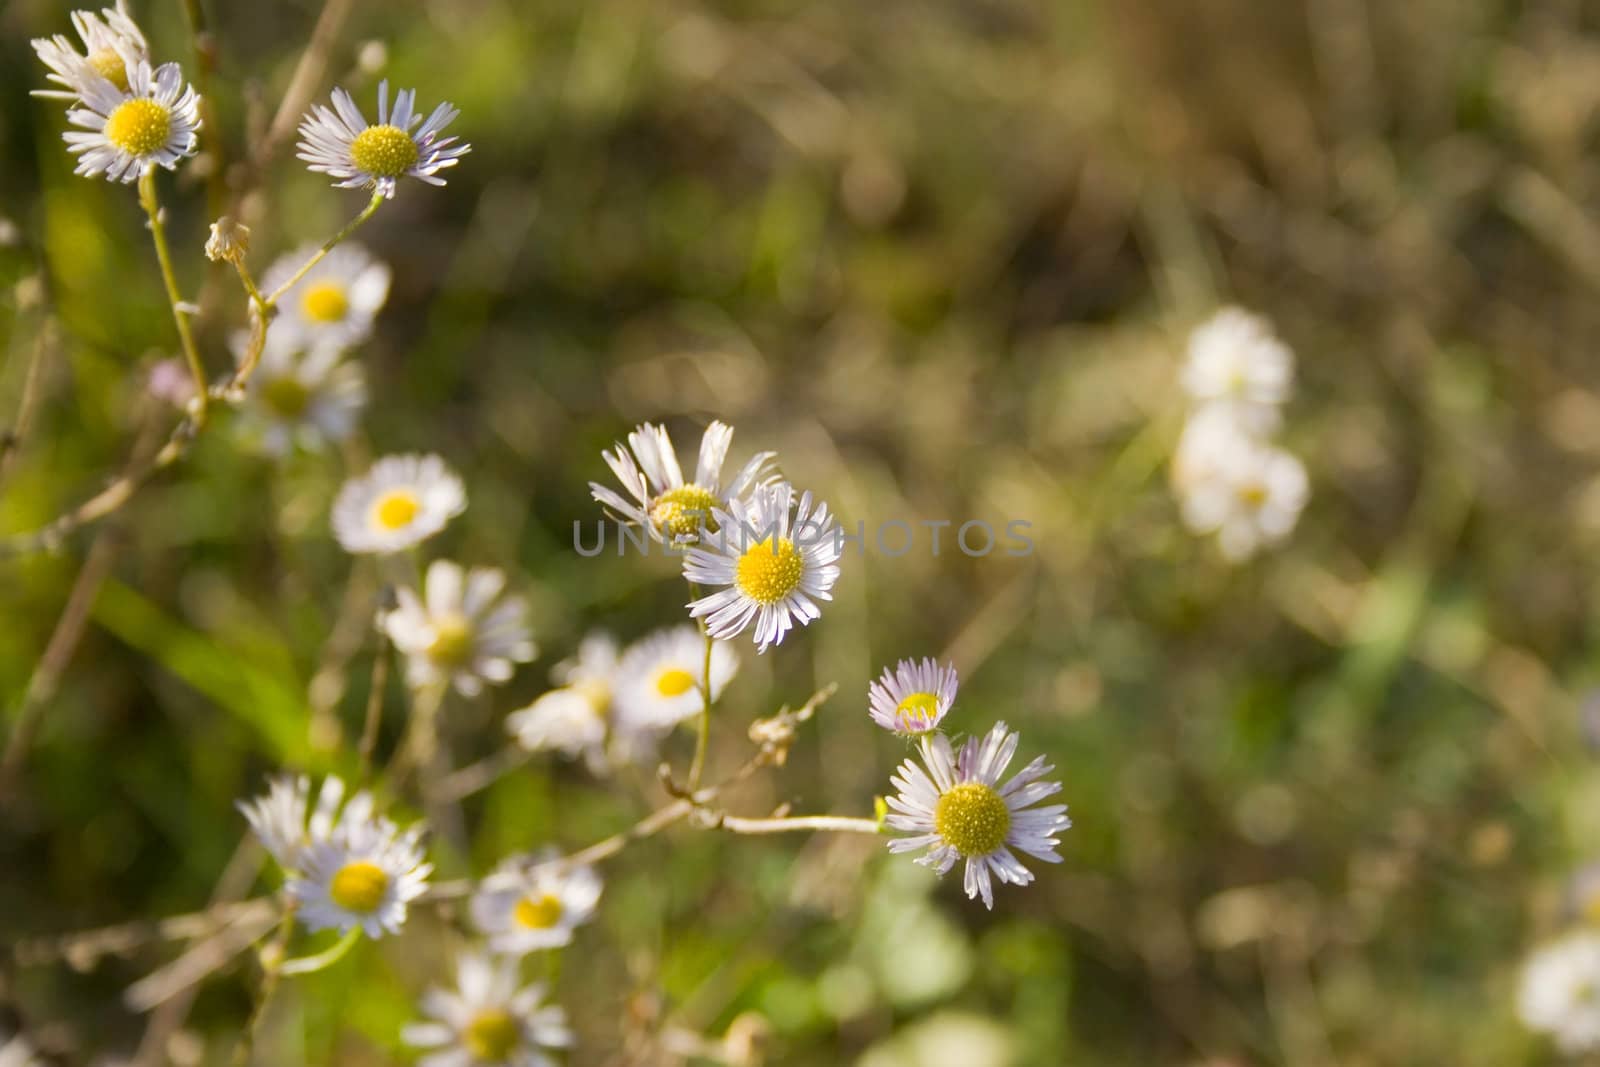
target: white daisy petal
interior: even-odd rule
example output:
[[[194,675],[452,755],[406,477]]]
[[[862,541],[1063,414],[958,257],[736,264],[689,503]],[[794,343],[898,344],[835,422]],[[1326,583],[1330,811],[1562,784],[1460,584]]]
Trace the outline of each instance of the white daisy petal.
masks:
[[[347,480],[334,503],[332,517],[334,532],[344,550],[354,553],[393,553],[416,545],[439,532],[451,519],[466,509],[465,491],[460,479],[437,455],[391,455],[378,460],[365,475]]]
[[[338,188],[366,187],[392,199],[400,178],[411,177],[433,185],[445,185],[438,173],[457,164],[471,146],[437,135],[458,113],[452,106],[440,105],[421,130],[414,130],[414,89],[398,93],[392,115],[388,108],[387,81],[379,86],[378,123],[369,124],[348,93],[337,87],[332,92],[333,110],[315,104],[302,120],[297,155],[312,171],[333,177]]]
[[[545,989],[540,983],[519,988],[518,965],[515,957],[494,958],[477,954],[466,954],[457,961],[457,994],[447,1000],[437,995],[424,996],[419,1004],[430,1021],[409,1026],[402,1033],[402,1040],[416,1047],[445,1050],[424,1058],[420,1063],[445,1067],[472,1067],[476,1065],[514,1065],[518,1067],[544,1067],[555,1062],[546,1057],[543,1050],[568,1047],[573,1037],[560,1007],[544,1005]]]
[[[526,602],[518,596],[501,596],[506,581],[502,572],[489,568],[474,568],[468,572],[449,560],[435,560],[425,573],[423,597],[408,589],[397,590],[398,607],[384,615],[383,626],[396,648],[407,657],[406,682],[415,689],[448,683],[468,697],[481,691],[483,681],[501,685],[512,677],[515,663],[531,661],[538,652],[525,622]]]

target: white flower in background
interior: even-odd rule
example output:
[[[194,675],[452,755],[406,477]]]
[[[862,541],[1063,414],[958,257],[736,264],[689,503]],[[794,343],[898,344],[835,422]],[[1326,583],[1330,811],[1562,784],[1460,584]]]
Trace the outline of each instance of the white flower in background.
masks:
[[[306,351],[288,335],[272,330],[268,334],[261,358],[247,385],[241,427],[263,452],[276,456],[286,456],[297,444],[311,450],[348,438],[354,431],[367,398],[364,371],[359,363],[345,359],[342,349],[323,344]],[[247,340],[242,334],[232,342],[237,356],[242,357]]]
[[[140,61],[128,67],[129,91],[125,94],[103,78],[88,82],[82,87],[82,107],[67,111],[68,121],[84,130],[63,133],[69,152],[80,156],[74,173],[90,177],[104,175],[108,180],[132,183],[157,166],[174,169],[179,161],[196,152],[200,125],[199,98],[194,89],[185,83],[177,63],[167,63],[152,71],[148,62]]]
[[[1182,386],[1198,404],[1225,406],[1245,429],[1261,434],[1276,430],[1280,417],[1280,406],[1288,400],[1294,377],[1294,353],[1276,337],[1269,322],[1263,318],[1233,307],[1223,309],[1193,331],[1189,340],[1187,361],[1181,373]]]
[[[594,631],[583,639],[576,657],[561,662],[552,670],[552,679],[560,686],[507,717],[507,728],[520,746],[529,751],[556,750],[570,757],[585,755],[593,769],[603,766],[605,741],[612,709],[619,657],[617,646],[609,634]]]
[[[734,430],[722,422],[712,421],[702,437],[694,481],[686,483],[666,428],[646,422],[629,434],[626,447],[620,443],[601,454],[631,498],[627,499],[611,489],[591,482],[592,495],[619,521],[643,526],[655,540],[665,543],[694,541],[704,523],[714,530],[713,509],[728,508],[733,500],[743,500],[755,486],[772,482],[778,477],[772,466],[775,452],[759,452],[724,486],[721,474]]]
[[[602,891],[601,877],[588,865],[566,865],[557,855],[546,853],[536,860],[526,857],[509,859],[481,883],[470,904],[472,919],[494,952],[516,955],[560,947],[569,943],[576,927],[592,919]]]
[[[954,666],[940,663],[931,657],[920,661],[902,660],[892,670],[886,667],[880,679],[869,686],[869,713],[874,722],[884,729],[903,735],[923,734],[936,729],[953,704],[958,686],[958,676]]]
[[[344,550],[354,553],[391,553],[407,549],[436,534],[467,506],[462,480],[436,455],[407,454],[381,457],[365,475],[346,481],[332,508],[332,529]]]
[[[360,791],[345,804],[345,783],[337,776],[329,775],[322,783],[314,810],[310,801],[311,788],[309,776],[280,776],[270,780],[267,795],[236,803],[258,839],[286,871],[300,871],[302,851],[312,843],[330,841],[344,818],[352,825],[370,820],[374,811],[371,795]]]
[[[425,893],[431,870],[420,844],[423,828],[420,823],[402,831],[392,821],[370,814],[370,801],[356,810],[365,793],[353,797],[330,834],[320,837],[313,832],[310,842],[298,852],[298,876],[289,880],[285,889],[298,903],[300,921],[311,931],[334,928],[342,933],[358,926],[370,939],[397,932],[406,920],[409,903]]]
[[[48,38],[34,39],[31,44],[39,58],[51,71],[48,80],[62,86],[65,90],[35,90],[31,95],[61,99],[81,99],[86,85],[97,79],[106,79],[118,92],[130,91],[130,69],[139,63],[148,63],[150,59],[148,44],[140,28],[127,12],[125,0],[119,0],[116,8],[104,8],[100,15],[80,9],[71,13],[71,20],[83,44],[84,51],[80,53],[67,36],[58,34]]]
[[[1018,737],[1001,722],[984,739],[968,738],[957,755],[944,734],[925,736],[919,742],[924,769],[908,758],[891,780],[900,792],[886,799],[893,812],[886,817],[887,825],[913,835],[888,842],[891,852],[907,852],[927,847],[930,851],[916,861],[943,875],[960,859],[965,859],[964,889],[969,899],[981,896],[987,908],[993,908],[992,878],[1021,886],[1035,879],[1012,852],[1013,848],[1050,863],[1060,863],[1058,834],[1071,826],[1065,805],[1030,807],[1061,789],[1061,783],[1037,780],[1054,770],[1041,755],[1002,786],[998,782],[1017,749]]]
[[[631,646],[623,656],[618,669],[615,698],[618,729],[666,732],[682,721],[700,713],[705,704],[701,688],[705,677],[706,639],[694,626],[682,625],[650,635]],[[724,642],[713,640],[711,650],[710,693],[714,703],[740,667],[737,654]]]
[[[392,199],[399,179],[408,176],[440,187],[446,183],[437,173],[456,164],[470,149],[470,145],[456,143],[457,138],[439,136],[460,112],[448,103],[441,103],[424,122],[415,110],[415,90],[397,92],[392,115],[389,110],[386,80],[379,85],[378,122],[370,125],[349,94],[340,87],[332,91],[332,109],[315,104],[302,121],[297,156],[308,164],[308,169],[340,179],[334,184],[340,188],[370,187]]]
[[[43,1061],[39,1059],[36,1051],[28,1040],[19,1035],[7,1037],[0,1031],[0,1067],[45,1067]]]
[[[736,499],[712,512],[718,528],[685,554],[683,572],[688,582],[721,589],[689,604],[692,618],[705,618],[710,634],[719,639],[733,638],[754,623],[754,638],[760,652],[781,641],[797,620],[803,626],[820,617],[819,601],[831,600],[831,589],[839,575],[843,541],[826,505],[805,492],[795,506],[793,487],[786,483],[757,486],[747,502]]]
[[[1292,532],[1309,497],[1309,484],[1304,465],[1292,454],[1255,438],[1222,413],[1203,413],[1190,421],[1179,444],[1173,468],[1174,483],[1180,497],[1183,520],[1190,530],[1199,534],[1215,534],[1224,557],[1235,562],[1249,558],[1263,547],[1281,542]]]
[[[422,597],[406,586],[397,590],[398,606],[384,617],[383,626],[396,647],[407,656],[407,683],[416,689],[450,682],[460,694],[470,697],[480,693],[485,682],[499,686],[512,678],[514,663],[531,661],[537,653],[526,620],[526,603],[521,597],[504,595],[507,576],[497,569],[476,567],[468,571],[448,560],[435,560],[426,572]]]
[[[1586,931],[1566,936],[1536,950],[1523,967],[1518,998],[1518,1014],[1529,1029],[1551,1036],[1562,1053],[1575,1054],[1600,1049],[1600,934]]]
[[[541,983],[519,988],[518,961],[515,957],[496,958],[472,952],[459,958],[456,990],[429,989],[420,1003],[421,1011],[431,1021],[409,1024],[402,1031],[402,1041],[414,1047],[437,1050],[419,1059],[419,1067],[473,1067],[477,1065],[503,1065],[507,1067],[557,1067],[557,1062],[543,1050],[566,1048],[573,1042],[562,1008],[544,1004],[545,990]]]
[[[325,344],[351,348],[370,337],[376,316],[387,300],[391,279],[390,267],[370,255],[362,246],[345,242],[332,250],[276,301],[279,314],[272,324],[272,335],[287,333],[306,347]],[[305,246],[278,258],[263,275],[259,289],[265,293],[274,292],[319,250],[316,246]]]

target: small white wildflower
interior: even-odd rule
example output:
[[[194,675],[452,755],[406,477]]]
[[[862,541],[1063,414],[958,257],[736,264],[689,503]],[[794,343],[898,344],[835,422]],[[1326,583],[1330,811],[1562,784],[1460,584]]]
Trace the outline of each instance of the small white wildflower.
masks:
[[[69,152],[80,156],[74,173],[90,177],[104,175],[107,180],[132,183],[157,166],[174,169],[179,161],[196,152],[200,125],[199,98],[194,89],[185,83],[177,64],[167,63],[153,71],[148,63],[140,60],[129,68],[130,90],[124,94],[103,78],[86,83],[81,96],[82,107],[67,111],[67,119],[84,130],[63,133]]]
[[[584,638],[575,658],[560,662],[552,671],[552,679],[560,686],[507,717],[507,728],[520,746],[529,751],[554,749],[570,757],[585,755],[594,770],[604,766],[604,748],[611,713],[619,658],[616,642],[607,634],[595,631]]]
[[[602,881],[591,865],[566,865],[557,855],[547,853],[537,858],[523,857],[508,860],[482,882],[470,903],[471,918],[493,951],[515,955],[560,947],[569,943],[576,928],[592,918],[602,892]]]
[[[300,919],[310,931],[333,928],[343,932],[358,926],[370,939],[397,932],[406,920],[409,903],[424,894],[431,869],[419,844],[424,829],[420,823],[402,831],[392,821],[355,808],[365,794],[358,794],[345,809],[332,833],[320,839],[315,833],[298,854],[298,876],[290,879],[285,889],[298,903]]]
[[[391,269],[357,244],[343,243],[332,250],[277,300],[278,316],[273,320],[272,334],[289,333],[302,345],[328,344],[346,347],[358,345],[370,337],[376,316],[387,300],[391,282]],[[278,258],[263,275],[260,288],[265,293],[274,292],[317,252],[317,246],[305,246]]]
[[[706,640],[694,626],[683,625],[657,632],[635,643],[624,653],[617,672],[615,721],[617,729],[665,732],[681,722],[699,713],[705,704],[701,688],[705,674]],[[737,654],[723,641],[713,641],[711,651],[710,695],[714,703],[740,667]]]
[[[1565,936],[1536,950],[1524,965],[1518,997],[1518,1013],[1524,1024],[1531,1030],[1549,1035],[1564,1054],[1577,1054],[1600,1049],[1600,934],[1585,931]]]
[[[1184,388],[1197,403],[1226,406],[1245,429],[1259,434],[1274,431],[1280,421],[1280,409],[1289,397],[1294,375],[1294,353],[1274,335],[1271,325],[1266,319],[1232,307],[1223,309],[1193,331],[1189,340],[1187,361],[1180,376]]]
[[[1247,433],[1225,412],[1199,413],[1185,429],[1174,460],[1173,479],[1180,498],[1183,520],[1190,530],[1199,534],[1216,534],[1223,556],[1237,563],[1252,556],[1263,547],[1281,542],[1292,532],[1309,497],[1309,484],[1305,468],[1296,457]]]
[[[1021,886],[1030,884],[1035,876],[1016,859],[1013,848],[1050,863],[1060,863],[1058,834],[1072,825],[1063,805],[1030,807],[1061,789],[1061,783],[1038,781],[1054,768],[1039,756],[1002,787],[998,782],[1015,753],[1019,737],[1001,722],[984,738],[968,737],[957,756],[944,734],[925,736],[919,741],[923,767],[908,758],[891,780],[900,792],[886,800],[893,812],[886,817],[887,825],[913,835],[888,842],[889,849],[896,853],[928,848],[929,852],[916,861],[943,875],[960,859],[965,859],[964,888],[969,899],[981,896],[987,908],[993,908],[992,878]]]
[[[104,8],[99,16],[85,9],[72,12],[71,19],[85,50],[81,53],[64,34],[33,40],[32,45],[41,61],[51,70],[48,80],[62,86],[64,90],[34,90],[32,96],[73,100],[83,98],[85,86],[102,78],[123,94],[130,90],[130,71],[136,64],[150,61],[148,44],[140,28],[127,12],[125,0],[118,0],[116,8]]]
[[[743,500],[754,487],[774,481],[778,476],[772,468],[773,452],[756,453],[725,486],[722,481],[722,471],[734,430],[722,422],[712,421],[702,437],[694,481],[686,483],[666,428],[646,422],[628,435],[626,447],[621,443],[601,454],[631,498],[627,499],[608,487],[591,482],[591,493],[619,521],[644,527],[653,539],[664,543],[694,541],[703,525],[715,530],[712,518],[714,508],[728,508],[733,500]]]
[[[892,669],[886,667],[882,676],[869,686],[869,715],[882,728],[901,735],[919,735],[936,729],[953,704],[958,686],[958,676],[954,666],[940,663],[931,657],[920,661],[902,660]]]
[[[448,560],[435,560],[427,569],[422,597],[408,587],[397,589],[398,606],[384,617],[383,626],[396,647],[407,657],[407,684],[417,688],[450,682],[459,693],[469,697],[481,692],[484,683],[503,684],[513,676],[514,663],[531,661],[537,652],[526,622],[526,603],[521,597],[503,595],[507,579],[502,571],[478,566],[468,571]]]
[[[712,511],[717,529],[685,554],[683,573],[689,582],[720,589],[689,604],[692,618],[705,618],[710,634],[719,639],[733,638],[754,623],[754,638],[760,652],[781,641],[796,621],[805,626],[821,616],[818,601],[831,600],[831,589],[839,575],[843,541],[826,505],[805,492],[795,504],[793,488],[786,483],[756,487],[747,503],[736,499]]]
[[[424,122],[415,110],[415,90],[397,92],[392,115],[388,108],[387,81],[379,85],[378,122],[370,125],[349,94],[341,88],[333,89],[331,108],[315,104],[302,121],[297,155],[311,170],[337,178],[336,188],[370,187],[392,199],[400,177],[412,177],[439,187],[446,183],[437,173],[456,164],[470,149],[470,145],[456,143],[457,138],[439,136],[460,112],[448,103],[441,103]]]
[[[545,987],[537,983],[519,989],[518,960],[471,953],[459,958],[456,990],[430,989],[421,1000],[421,1011],[430,1021],[408,1024],[402,1031],[402,1041],[414,1047],[437,1050],[420,1058],[418,1067],[475,1067],[491,1065],[506,1067],[558,1067],[545,1050],[566,1048],[573,1042],[564,1011],[558,1006],[544,1004]]]
[[[338,541],[346,551],[354,553],[392,553],[413,547],[442,530],[449,520],[466,510],[465,490],[459,477],[436,455],[403,454],[380,458],[366,474],[346,481],[332,508],[332,525]]]
[[[369,793],[358,793],[347,807],[344,803],[346,785],[339,777],[330,775],[322,782],[314,812],[311,807],[309,776],[280,776],[270,780],[267,795],[236,803],[258,839],[285,871],[300,871],[302,851],[313,842],[331,840],[342,810],[354,823],[371,818],[373,804]]]
[[[321,449],[327,443],[345,440],[354,432],[367,399],[365,374],[359,362],[345,359],[342,349],[322,344],[304,352],[291,335],[269,332],[259,362],[247,385],[241,426],[246,436],[265,454],[285,457],[298,445],[309,450]],[[242,357],[248,338],[241,334],[232,341],[236,354]]]
[[[222,216],[210,226],[210,235],[204,247],[208,259],[214,262],[242,263],[249,252],[251,233],[250,228],[230,216]]]

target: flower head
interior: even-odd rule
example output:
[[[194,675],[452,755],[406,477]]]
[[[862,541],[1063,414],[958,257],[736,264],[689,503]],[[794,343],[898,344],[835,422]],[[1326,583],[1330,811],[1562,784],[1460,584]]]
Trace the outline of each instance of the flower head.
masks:
[[[450,682],[465,697],[479,694],[485,682],[497,685],[510,680],[516,663],[533,659],[537,651],[526,622],[526,603],[521,597],[504,595],[507,576],[497,569],[476,567],[468,571],[448,560],[435,560],[427,569],[422,596],[406,586],[397,590],[398,606],[384,617],[383,626],[396,647],[407,656],[407,682],[417,688]]]
[[[442,530],[449,520],[466,509],[465,490],[459,477],[436,455],[403,454],[380,458],[365,475],[348,480],[342,487],[332,507],[333,530],[342,547],[353,553],[393,553],[416,545]]]
[[[707,653],[705,637],[693,626],[684,625],[654,633],[631,646],[623,656],[617,672],[615,727],[620,731],[653,731],[662,734],[704,708],[703,684]],[[710,661],[710,692],[713,703],[738,671],[738,655],[724,642],[712,641]]]
[[[345,360],[342,349],[322,344],[304,352],[290,335],[269,331],[260,360],[247,386],[242,424],[246,433],[265,454],[286,456],[297,444],[313,450],[351,436],[367,398],[364,371],[358,362]],[[233,346],[241,356],[247,341],[242,335],[234,339]]]
[[[32,44],[39,58],[51,71],[47,79],[65,88],[61,90],[35,90],[32,95],[60,99],[77,100],[82,98],[87,84],[103,79],[119,92],[127,93],[131,88],[130,71],[137,64],[150,62],[149,48],[142,31],[127,12],[125,0],[118,0],[116,8],[104,8],[100,14],[82,10],[72,12],[71,19],[85,50],[80,52],[64,34],[33,40]]]
[[[567,865],[555,854],[546,854],[531,862],[528,856],[509,860],[482,882],[469,907],[475,925],[487,937],[492,951],[515,955],[563,946],[571,941],[575,928],[592,918],[603,887],[599,876],[590,865]]]
[[[273,324],[272,334],[288,333],[301,345],[327,344],[348,347],[362,343],[371,335],[376,315],[386,302],[391,282],[390,268],[357,244],[343,243],[333,249],[276,301],[279,313]],[[280,257],[263,273],[261,291],[274,292],[317,252],[316,246],[306,246]]]
[[[1600,1049],[1600,934],[1584,931],[1570,935],[1540,948],[1530,957],[1523,969],[1518,998],[1518,1014],[1529,1029],[1550,1035],[1563,1053],[1576,1054]]]
[[[332,109],[316,104],[302,121],[297,155],[311,170],[337,178],[336,188],[369,187],[392,199],[400,177],[411,177],[440,187],[446,183],[437,173],[458,163],[471,147],[439,134],[460,114],[450,103],[441,103],[424,122],[415,109],[415,90],[402,90],[396,94],[392,114],[388,106],[387,81],[379,85],[378,122],[370,125],[349,94],[340,87],[332,91]]]
[[[330,775],[322,782],[314,810],[311,804],[311,786],[309,777],[279,776],[270,781],[267,794],[237,805],[257,837],[285,871],[300,871],[303,851],[315,841],[329,841],[341,823],[341,812],[353,823],[370,819],[373,809],[371,795],[359,792],[345,805],[345,784],[339,777]]]
[[[562,1008],[544,1004],[545,988],[537,983],[519,989],[518,962],[513,956],[499,959],[476,953],[459,958],[456,990],[430,989],[421,1000],[421,1010],[429,1021],[406,1025],[401,1039],[410,1046],[434,1050],[419,1061],[419,1067],[479,1067],[484,1064],[511,1067],[556,1067],[556,1062],[543,1050],[569,1047],[573,1039]]]
[[[1038,781],[1054,769],[1039,756],[1002,787],[999,780],[1015,753],[1019,737],[1000,722],[983,738],[969,737],[956,755],[944,734],[925,736],[919,742],[923,767],[908,758],[891,780],[900,792],[886,799],[893,812],[886,817],[887,825],[912,835],[889,842],[890,851],[930,850],[916,861],[943,875],[960,859],[965,860],[964,888],[969,899],[981,896],[987,908],[993,908],[992,878],[1018,885],[1029,885],[1035,877],[1014,855],[1013,848],[1050,863],[1060,863],[1058,834],[1071,825],[1064,805],[1030,807],[1061,789],[1060,783]]]
[[[1247,559],[1265,546],[1283,541],[1294,528],[1310,494],[1305,468],[1295,456],[1244,431],[1231,416],[1223,412],[1201,412],[1191,420],[1180,440],[1173,466],[1173,479],[1180,498],[1184,523],[1196,534],[1216,534],[1224,556],[1232,562]]]
[[[356,795],[331,834],[319,839],[315,833],[299,855],[299,875],[288,882],[285,889],[298,902],[301,919],[310,931],[333,928],[343,932],[358,926],[370,938],[398,932],[406,918],[409,903],[424,893],[432,866],[425,862],[420,840],[424,830],[420,822],[403,831],[391,821],[362,810],[359,817],[352,812],[365,794]]]
[[[1233,307],[1223,309],[1194,331],[1189,340],[1187,361],[1180,376],[1184,388],[1196,402],[1226,407],[1245,429],[1258,433],[1274,431],[1279,421],[1281,405],[1287,401],[1294,378],[1294,353],[1274,335],[1271,324],[1263,318]]]
[[[604,766],[604,750],[618,672],[618,648],[608,633],[594,632],[584,638],[575,657],[557,664],[551,678],[560,686],[507,717],[507,728],[520,746],[529,751],[555,749],[570,757],[585,755],[594,769]]]
[[[942,665],[931,657],[920,661],[902,660],[892,670],[886,667],[880,679],[869,686],[869,713],[874,722],[884,729],[903,735],[923,734],[936,729],[953,704],[958,685],[958,675],[953,665]]]
[[[128,67],[129,89],[124,93],[102,77],[86,82],[78,98],[83,106],[67,111],[68,122],[83,129],[62,134],[70,152],[80,157],[74,172],[89,177],[104,175],[107,180],[132,183],[158,166],[173,170],[179,161],[196,152],[200,125],[199,96],[184,80],[177,64],[167,63],[154,70],[143,59]]]
[[[631,499],[596,483],[591,483],[592,496],[620,521],[643,526],[653,539],[666,543],[694,542],[704,526],[714,531],[713,509],[728,508],[733,501],[744,499],[754,487],[775,481],[774,452],[761,452],[752,457],[729,482],[723,484],[722,471],[734,430],[722,422],[712,421],[702,437],[694,481],[686,482],[666,428],[646,422],[629,434],[626,446],[620,443],[602,455]]]
[[[831,600],[831,589],[839,575],[843,541],[826,505],[805,492],[795,504],[793,487],[786,483],[757,486],[748,503],[736,499],[712,512],[718,529],[686,553],[683,572],[689,582],[721,589],[689,604],[692,618],[705,618],[710,634],[719,639],[733,638],[753,623],[759,652],[781,641],[797,620],[803,626],[820,617],[819,601]]]

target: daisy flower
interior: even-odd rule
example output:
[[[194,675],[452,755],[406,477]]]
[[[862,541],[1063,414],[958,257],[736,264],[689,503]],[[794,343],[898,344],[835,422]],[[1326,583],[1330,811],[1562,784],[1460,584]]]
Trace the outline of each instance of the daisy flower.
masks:
[[[357,244],[343,243],[333,249],[277,301],[278,315],[273,322],[273,333],[286,332],[307,346],[325,343],[342,347],[355,346],[370,337],[377,312],[383,307],[390,289],[391,269]],[[273,293],[319,250],[316,246],[306,246],[278,258],[262,276],[260,290]]]
[[[560,686],[507,717],[507,728],[520,746],[529,751],[555,749],[570,757],[586,755],[592,768],[603,764],[605,739],[612,708],[614,684],[617,678],[618,648],[609,634],[596,632],[584,637],[575,658],[563,661],[552,670],[552,679]]]
[[[481,692],[484,683],[503,684],[512,677],[515,662],[529,662],[537,653],[527,625],[525,600],[516,596],[505,596],[506,576],[498,569],[479,567],[466,571],[453,561],[435,560],[426,572],[422,597],[406,586],[397,590],[398,606],[384,617],[383,626],[396,647],[407,656],[407,683],[416,689],[450,682],[461,695],[471,697]]]
[[[314,451],[326,443],[344,440],[353,432],[367,398],[364,372],[359,363],[344,360],[342,349],[320,344],[305,352],[292,336],[269,330],[261,358],[246,388],[243,428],[263,452],[275,456],[285,456],[298,444]],[[242,335],[234,339],[235,354],[241,358],[248,342]]]
[[[483,881],[469,904],[474,924],[487,938],[492,951],[514,955],[560,947],[570,942],[575,928],[591,919],[603,889],[600,877],[589,865],[565,865],[555,854],[547,854],[532,862],[526,857],[510,859]]]
[[[700,712],[705,704],[701,688],[705,676],[706,640],[694,626],[684,625],[655,633],[632,645],[623,656],[617,671],[616,698],[618,728],[663,732]],[[713,641],[711,651],[710,696],[715,703],[740,666],[737,655],[725,642]]]
[[[285,889],[298,902],[300,919],[310,931],[334,928],[343,933],[358,926],[370,939],[397,932],[406,920],[408,905],[426,891],[431,865],[425,862],[420,840],[424,829],[420,823],[402,831],[389,819],[372,816],[367,805],[355,810],[365,794],[357,794],[330,833],[320,837],[314,833],[298,855],[298,876],[289,880]]]
[[[0,1031],[0,1067],[44,1067],[43,1061],[39,1059],[36,1051],[28,1040],[20,1035],[6,1036]]]
[[[1549,1035],[1564,1054],[1578,1054],[1600,1048],[1600,934],[1586,931],[1564,937],[1537,950],[1523,967],[1518,998],[1518,1013],[1523,1023],[1531,1030]]]
[[[869,713],[874,722],[885,729],[903,735],[923,734],[936,729],[949,710],[957,693],[958,677],[954,666],[940,664],[931,657],[919,661],[901,660],[892,671],[886,667],[880,679],[869,686]]]
[[[646,422],[629,434],[626,446],[619,442],[613,450],[601,454],[631,498],[627,499],[610,488],[591,482],[592,495],[619,521],[643,526],[654,540],[665,543],[694,541],[703,525],[714,531],[713,509],[729,507],[733,500],[742,500],[754,487],[774,481],[778,476],[771,466],[776,452],[761,452],[752,457],[725,486],[722,482],[722,470],[734,431],[724,423],[712,421],[702,438],[694,482],[686,482],[666,428]]]
[[[67,111],[68,121],[84,130],[63,133],[69,152],[80,156],[74,173],[92,178],[104,174],[107,180],[132,183],[159,165],[170,170],[196,151],[200,126],[199,97],[193,88],[185,83],[177,63],[166,63],[153,71],[147,61],[139,60],[128,67],[129,90],[125,93],[103,78],[92,79],[83,84],[80,100],[84,106]]]
[[[1173,476],[1180,498],[1183,521],[1196,534],[1216,534],[1223,555],[1234,563],[1251,557],[1263,547],[1283,541],[1294,528],[1310,494],[1306,469],[1295,456],[1248,434],[1224,414],[1212,413],[1199,415],[1185,430],[1174,462]]]
[[[436,534],[467,506],[462,480],[436,455],[405,454],[381,457],[365,475],[346,481],[332,508],[332,525],[337,539],[346,551],[354,553],[391,553],[407,549]]]
[[[481,954],[466,954],[459,959],[456,990],[430,989],[421,1000],[421,1011],[430,1021],[408,1024],[402,1031],[402,1041],[414,1047],[437,1050],[420,1058],[419,1067],[476,1067],[480,1065],[504,1065],[508,1067],[557,1067],[557,1062],[543,1050],[569,1047],[573,1039],[562,1008],[544,1004],[545,988],[537,983],[519,989],[518,962],[514,957],[497,959]]]
[[[721,640],[734,637],[755,623],[754,638],[760,652],[781,641],[796,620],[804,626],[821,616],[817,601],[831,600],[831,589],[839,575],[843,541],[826,505],[804,492],[795,506],[793,486],[781,483],[757,486],[748,502],[737,499],[712,511],[717,530],[685,554],[683,573],[690,583],[724,588],[689,604],[692,618],[705,618],[711,635]]]
[[[71,20],[83,44],[83,52],[79,52],[66,35],[35,39],[31,43],[40,60],[52,71],[46,79],[62,86],[65,90],[34,90],[33,96],[73,100],[82,99],[87,84],[97,79],[106,79],[118,92],[130,91],[130,69],[137,64],[150,61],[148,44],[140,28],[127,12],[125,0],[119,0],[116,8],[103,8],[101,14],[80,10],[71,13]]]
[[[1289,397],[1294,375],[1294,353],[1274,335],[1271,325],[1266,319],[1232,307],[1221,310],[1191,333],[1186,362],[1181,374],[1182,386],[1196,402],[1226,406],[1247,430],[1258,433],[1273,431],[1280,420],[1280,407]]]
[[[928,847],[930,851],[916,861],[943,875],[960,859],[965,859],[964,889],[969,899],[981,896],[987,908],[993,909],[992,878],[1024,886],[1035,879],[1014,855],[1013,848],[1050,863],[1060,863],[1058,834],[1071,825],[1064,805],[1030,807],[1061,789],[1060,783],[1037,780],[1054,769],[1039,756],[1002,787],[998,781],[1015,753],[1019,737],[1000,722],[983,739],[967,738],[958,755],[942,733],[919,739],[923,768],[908,758],[891,780],[900,792],[886,800],[893,812],[886,817],[887,825],[913,835],[888,842],[891,852],[906,852]]]
[[[415,90],[397,92],[392,115],[388,107],[387,80],[379,83],[378,124],[369,124],[349,93],[338,87],[332,91],[332,109],[316,104],[302,121],[297,155],[311,170],[337,178],[336,188],[369,187],[392,199],[399,179],[409,176],[439,187],[446,183],[437,173],[456,164],[471,148],[466,144],[456,144],[456,137],[440,137],[441,132],[460,114],[450,103],[441,103],[424,122],[414,108]]]
[[[311,804],[311,786],[309,777],[279,776],[270,781],[266,795],[236,804],[258,839],[286,871],[300,871],[302,852],[313,842],[330,840],[338,827],[346,823],[352,825],[369,820],[374,809],[370,794],[360,791],[345,805],[345,784],[339,777],[330,775],[322,782],[314,810]]]

